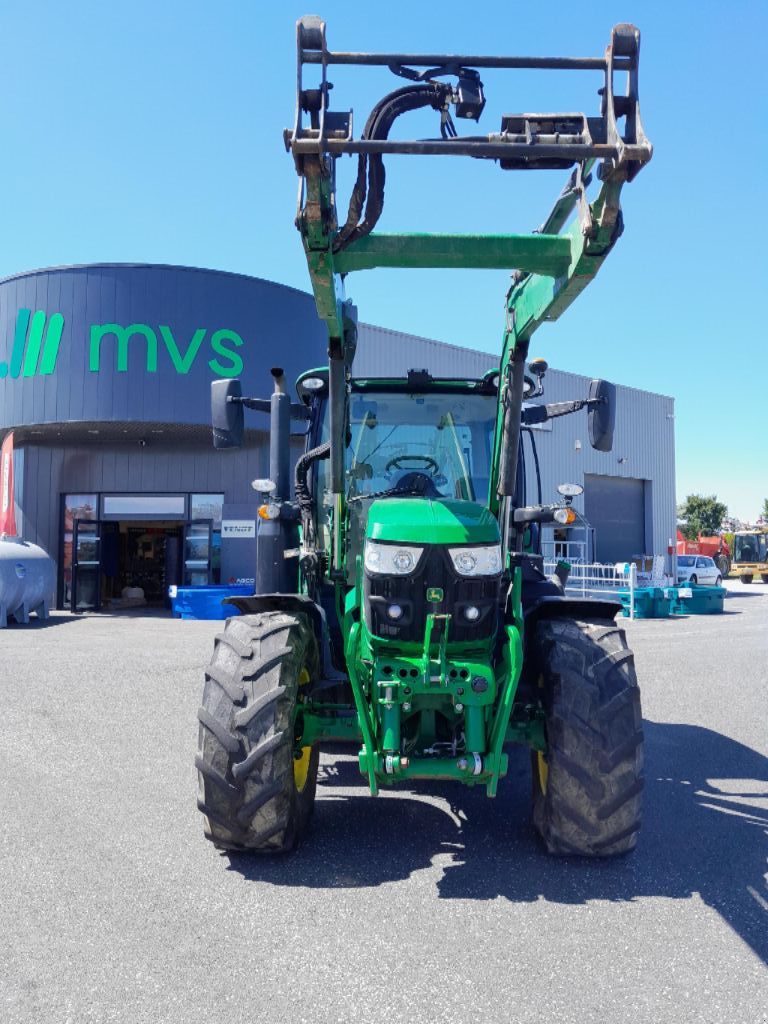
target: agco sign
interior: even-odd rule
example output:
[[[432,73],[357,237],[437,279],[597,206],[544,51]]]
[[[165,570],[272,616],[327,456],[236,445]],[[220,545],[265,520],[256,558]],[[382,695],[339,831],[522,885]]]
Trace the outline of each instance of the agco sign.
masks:
[[[210,333],[207,328],[197,328],[186,342],[176,337],[168,325],[159,325],[156,329],[144,323],[134,323],[127,326],[108,323],[90,325],[88,341],[88,370],[95,373],[101,371],[104,350],[108,346],[116,346],[116,370],[120,373],[128,372],[130,346],[132,366],[143,357],[146,372],[157,372],[160,353],[168,357],[177,374],[188,374],[203,350],[212,357],[206,361],[210,370],[219,377],[236,377],[242,373],[244,366],[241,355],[236,351],[244,345],[242,337],[234,330],[220,329]],[[32,314],[30,309],[19,309],[9,361],[0,361],[0,379],[51,375],[55,372],[64,325],[64,316],[56,312],[49,317],[41,309]]]

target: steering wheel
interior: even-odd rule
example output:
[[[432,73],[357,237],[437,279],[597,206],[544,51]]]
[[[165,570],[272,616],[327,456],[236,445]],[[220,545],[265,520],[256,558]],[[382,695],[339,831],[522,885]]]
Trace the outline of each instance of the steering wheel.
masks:
[[[401,465],[402,462],[417,462],[421,463],[424,470],[430,470],[434,478],[439,472],[439,463],[433,458],[425,455],[411,454],[404,454],[393,458],[386,464],[385,471],[388,472],[393,469],[405,469]]]

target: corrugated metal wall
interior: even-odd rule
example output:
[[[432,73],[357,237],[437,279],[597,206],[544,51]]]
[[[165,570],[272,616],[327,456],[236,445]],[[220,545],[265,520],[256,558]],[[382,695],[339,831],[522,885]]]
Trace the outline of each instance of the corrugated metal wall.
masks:
[[[302,370],[326,362],[324,328],[317,318],[311,296],[266,281],[191,268],[101,265],[31,273],[0,282],[0,336],[6,339],[1,355],[7,369],[18,308],[63,313],[65,321],[57,369],[52,375],[0,379],[0,426],[82,422],[82,440],[35,444],[29,434],[17,453],[17,497],[23,534],[57,556],[60,497],[61,493],[124,491],[223,491],[228,502],[251,502],[250,480],[267,472],[266,442],[238,453],[217,453],[205,443],[190,445],[169,440],[142,449],[137,443],[90,444],[85,428],[102,422],[184,424],[209,422],[209,381],[216,375],[208,365],[209,352],[201,353],[188,374],[177,373],[160,347],[157,372],[147,372],[144,341],[139,337],[131,342],[129,372],[115,373],[115,343],[106,343],[103,367],[97,374],[88,370],[89,331],[93,323],[169,325],[184,348],[197,328],[237,330],[243,338],[245,393],[267,396],[272,389],[268,366],[280,361],[292,379]],[[553,429],[536,431],[542,466],[544,500],[554,499],[557,484],[567,480],[583,484],[586,473],[646,480],[646,539],[652,553],[664,552],[675,531],[674,445],[674,400],[619,386],[616,435],[613,453],[597,453],[589,447],[586,412],[555,421]],[[437,376],[479,377],[498,363],[498,353],[480,352],[361,323],[354,373],[358,376],[402,376],[411,367],[425,367]],[[546,401],[552,402],[587,396],[588,378],[552,370],[547,377]],[[583,498],[574,503],[583,512]],[[534,477],[529,460],[529,483]]]
[[[61,495],[66,494],[112,492],[150,493],[181,492],[224,493],[227,503],[256,504],[256,497],[250,485],[253,479],[268,476],[268,438],[264,434],[253,444],[240,450],[216,451],[208,444],[198,446],[157,443],[143,449],[135,442],[124,445],[89,445],[85,443],[62,446],[28,445],[16,451],[16,496],[19,514],[18,529],[24,538],[45,548],[57,560],[59,555]],[[303,448],[301,441],[294,439],[294,459]]]
[[[499,365],[499,353],[494,355],[363,323],[359,327],[358,345],[353,367],[353,374],[359,377],[404,376],[410,368],[426,368],[435,376],[448,377],[482,377],[486,371]]]
[[[552,421],[552,429],[534,431],[542,470],[542,496],[544,501],[557,500],[556,486],[565,481],[584,485],[584,475],[592,474],[645,480],[646,506],[645,536],[649,554],[664,554],[676,530],[674,427],[674,400],[669,397],[618,385],[616,428],[612,453],[596,452],[589,444],[586,411]],[[478,377],[499,362],[499,354],[480,352],[362,324],[354,369],[357,376],[397,376],[414,367],[429,369],[434,375]],[[552,369],[546,375],[544,401],[551,403],[587,397],[590,378]],[[535,479],[532,460],[527,460],[528,501],[535,501]],[[584,513],[583,496],[574,500],[574,507]]]
[[[327,346],[325,328],[317,317],[313,297],[286,286],[246,276],[194,268],[144,265],[101,264],[37,271],[0,281],[0,364],[0,423],[0,428],[36,424],[81,421],[129,421],[208,424],[210,380],[228,374],[241,377],[246,394],[270,394],[272,387],[269,368],[279,361],[292,381],[305,369],[325,362]],[[64,324],[54,373],[14,377],[8,372],[19,310],[43,311],[49,322],[53,314],[63,315]],[[98,345],[99,369],[90,369],[92,328],[113,324],[123,328],[143,324],[153,332],[157,349],[157,369],[147,368],[147,339],[136,332],[128,342],[128,369],[118,372],[116,335],[107,333]],[[177,360],[189,362],[182,371],[176,371],[161,325],[178,351]],[[214,350],[213,344],[222,345],[237,359]],[[228,335],[215,344],[214,335],[224,331]],[[231,371],[242,364],[242,372]]]

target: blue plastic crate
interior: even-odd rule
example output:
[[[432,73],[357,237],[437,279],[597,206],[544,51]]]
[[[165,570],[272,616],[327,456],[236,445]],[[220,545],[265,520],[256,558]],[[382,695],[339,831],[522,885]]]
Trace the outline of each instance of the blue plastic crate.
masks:
[[[237,608],[229,604],[223,604],[224,598],[232,596],[251,596],[254,588],[250,585],[210,585],[212,586],[178,587],[169,589],[173,616],[184,619],[203,620],[221,620],[240,614]]]

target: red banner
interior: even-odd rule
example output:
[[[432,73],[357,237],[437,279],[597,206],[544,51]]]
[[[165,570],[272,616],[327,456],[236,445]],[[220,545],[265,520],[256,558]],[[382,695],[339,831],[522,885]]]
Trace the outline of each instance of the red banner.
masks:
[[[15,515],[13,469],[13,430],[5,438],[0,449],[0,536],[4,535],[15,537],[17,533]]]

